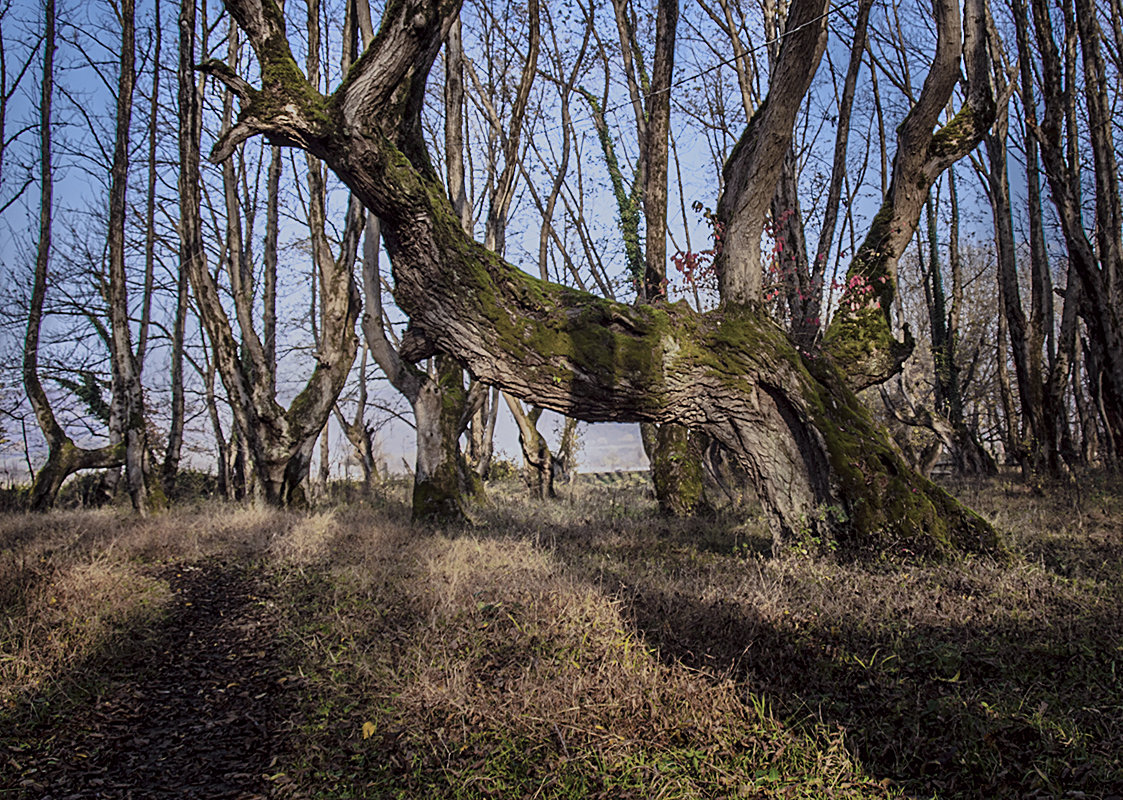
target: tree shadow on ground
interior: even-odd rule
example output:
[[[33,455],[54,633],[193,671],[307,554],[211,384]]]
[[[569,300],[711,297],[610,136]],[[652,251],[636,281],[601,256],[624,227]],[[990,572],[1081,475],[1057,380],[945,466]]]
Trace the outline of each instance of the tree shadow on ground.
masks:
[[[165,617],[151,630],[127,631],[65,675],[57,676],[50,688],[18,703],[0,717],[0,743],[5,751],[0,762],[0,784],[12,798],[262,798],[273,791],[267,778],[287,735],[282,727],[300,691],[284,670],[269,591],[247,563],[214,558],[156,568],[158,577],[168,583],[175,595]]]
[[[752,604],[768,594],[753,566],[772,563],[736,527],[719,522],[706,534],[696,523],[624,520],[605,525],[584,519],[571,524],[551,525],[550,542],[557,557],[619,599],[621,611],[666,663],[680,662],[721,678],[732,676],[751,693],[764,696],[785,721],[845,728],[847,742],[872,776],[891,779],[911,796],[951,798],[1093,797],[1108,800],[1123,799],[1123,625],[1115,589],[1073,587],[1063,565],[1086,562],[1088,542],[1051,540],[1045,571],[1060,577],[1013,586],[1026,573],[993,565],[979,574],[978,563],[938,564],[849,561],[844,564],[788,558],[776,590],[780,597],[785,581],[805,583],[763,612]],[[1123,574],[1123,552],[1117,544],[1094,552],[1108,559],[1096,572]],[[895,575],[903,576],[895,597],[860,596],[871,588],[894,586]],[[923,595],[910,596],[909,572],[925,574]],[[878,580],[857,582],[850,593],[836,585],[864,571]],[[519,530],[514,511],[496,530]],[[806,586],[817,581],[837,584],[821,594]],[[745,581],[729,577],[741,562]],[[1039,594],[1041,585],[1061,587],[1056,592]],[[940,604],[957,604],[949,614]]]
[[[1123,691],[1115,672],[1120,639],[1104,635],[1119,628],[1118,618],[1109,612],[1067,618],[1046,630],[1005,621],[930,628],[886,625],[882,630],[768,624],[739,603],[671,594],[618,580],[616,592],[625,599],[624,612],[663,659],[734,677],[754,693],[769,697],[783,716],[812,719],[846,729],[848,741],[868,770],[924,797],[1118,797],[1123,785],[1120,751],[1123,740]]]

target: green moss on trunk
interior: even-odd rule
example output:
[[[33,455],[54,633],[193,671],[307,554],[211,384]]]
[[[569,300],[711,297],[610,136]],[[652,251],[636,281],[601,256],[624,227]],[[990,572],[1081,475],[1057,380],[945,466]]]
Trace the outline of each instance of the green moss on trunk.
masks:
[[[909,468],[890,443],[889,436],[846,384],[837,368],[825,360],[804,359],[804,397],[813,415],[814,424],[825,442],[837,496],[844,500],[840,509],[828,509],[835,527],[843,532],[842,543],[863,550],[902,550],[928,555],[958,552],[1000,552],[1000,544],[993,527],[938,486]]]
[[[667,516],[680,517],[692,516],[710,510],[705,497],[700,448],[695,438],[685,426],[669,423],[659,426],[650,456],[652,480],[661,513]]]

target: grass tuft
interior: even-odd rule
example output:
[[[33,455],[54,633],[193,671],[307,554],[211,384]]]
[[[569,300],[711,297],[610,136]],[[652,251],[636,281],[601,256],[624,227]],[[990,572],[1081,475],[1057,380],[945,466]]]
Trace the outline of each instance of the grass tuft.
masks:
[[[555,503],[531,503],[513,483],[490,486],[491,503],[473,530],[450,532],[405,524],[400,504],[333,507],[310,515],[206,504],[142,521],[110,511],[0,516],[0,721],[36,714],[43,696],[62,695],[52,717],[0,739],[13,752],[32,752],[19,737],[43,736],[80,715],[114,654],[156,639],[172,607],[184,610],[161,576],[213,558],[254,576],[254,603],[266,610],[285,692],[297,692],[269,777],[277,796],[340,798],[795,797],[1092,797],[1120,800],[1123,791],[1123,486],[1100,476],[1035,492],[1007,479],[951,488],[1008,534],[1010,558],[967,557],[935,563],[898,553],[867,560],[844,560],[810,549],[773,558],[764,522],[752,513],[688,521],[660,519],[646,484],[633,476],[583,478]]]

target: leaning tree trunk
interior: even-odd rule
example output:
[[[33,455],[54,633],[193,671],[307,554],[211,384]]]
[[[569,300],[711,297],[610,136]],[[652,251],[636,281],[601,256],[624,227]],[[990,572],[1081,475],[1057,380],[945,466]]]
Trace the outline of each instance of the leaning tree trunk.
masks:
[[[438,351],[452,354],[479,378],[544,407],[585,420],[676,422],[701,430],[726,446],[751,478],[778,540],[809,534],[836,537],[855,546],[937,551],[947,548],[988,549],[998,544],[991,526],[906,466],[851,387],[847,368],[861,367],[858,383],[875,376],[870,355],[882,354],[887,312],[853,295],[827,350],[814,356],[801,354],[781,330],[750,305],[730,304],[716,313],[699,314],[682,305],[632,307],[531,278],[470,239],[461,228],[426,152],[420,120],[427,74],[459,3],[410,0],[388,6],[379,35],[333,95],[324,97],[307,83],[291,56],[279,7],[259,0],[228,0],[227,6],[248,35],[262,65],[263,85],[259,90],[222,67],[213,69],[243,100],[238,123],[215,146],[212,159],[228,158],[238,143],[259,132],[278,143],[304,147],[323,159],[381,220],[395,279],[395,299],[412,320],[401,355],[414,361]],[[931,132],[956,83],[961,45],[958,4],[941,1],[938,6],[939,46],[922,99],[903,123],[897,188],[892,190],[854,269],[873,283],[888,306],[893,297],[895,263],[916,225],[928,185],[967,145],[973,147],[989,119],[981,85],[989,64],[980,32],[981,2],[968,0],[971,39],[967,42],[970,104],[940,134]],[[905,145],[926,145],[911,155]]]
[[[81,469],[119,467],[124,463],[124,444],[120,443],[93,450],[77,447],[58,422],[39,377],[38,366],[39,344],[47,285],[51,245],[53,192],[51,130],[51,109],[54,83],[55,21],[55,0],[46,0],[45,7],[44,53],[40,113],[40,167],[41,189],[37,256],[25,337],[22,369],[24,386],[41,430],[49,445],[48,461],[34,474],[28,506],[35,511],[45,511],[54,505],[63,482],[71,474]]]

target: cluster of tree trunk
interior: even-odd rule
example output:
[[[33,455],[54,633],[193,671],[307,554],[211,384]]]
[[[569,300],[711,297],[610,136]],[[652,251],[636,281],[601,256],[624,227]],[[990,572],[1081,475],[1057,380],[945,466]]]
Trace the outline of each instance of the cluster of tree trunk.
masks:
[[[93,467],[119,473],[138,513],[160,506],[175,483],[184,438],[186,362],[202,377],[224,491],[282,505],[302,506],[317,442],[323,483],[328,475],[327,423],[334,416],[354,448],[368,484],[376,470],[372,429],[366,422],[368,358],[409,404],[417,437],[413,509],[415,519],[464,521],[483,494],[500,396],[516,421],[529,490],[544,499],[571,469],[577,420],[640,422],[660,508],[672,516],[704,513],[716,463],[733,463],[765,510],[777,542],[828,537],[857,547],[988,550],[998,544],[992,527],[926,479],[941,453],[959,473],[990,474],[998,468],[966,406],[985,347],[964,337],[965,286],[956,163],[969,157],[993,211],[999,300],[997,366],[1004,450],[1029,476],[1057,475],[1090,456],[1091,438],[1075,443],[1069,416],[1096,432],[1102,462],[1116,464],[1123,437],[1123,225],[1107,83],[1119,72],[1120,15],[1113,3],[1107,34],[1091,0],[1011,2],[1017,65],[1012,66],[984,0],[933,0],[934,46],[922,86],[914,91],[902,31],[898,74],[878,63],[867,34],[874,0],[860,0],[844,21],[852,27],[849,60],[835,88],[838,118],[815,243],[805,231],[800,129],[835,11],[826,0],[798,0],[765,9],[766,65],[743,40],[745,21],[729,0],[702,0],[700,9],[729,40],[745,125],[722,162],[721,195],[712,214],[715,305],[707,311],[693,282],[693,306],[668,294],[669,172],[680,169],[671,122],[680,3],[657,0],[649,49],[639,45],[640,23],[630,0],[613,0],[611,9],[633,153],[624,152],[610,123],[610,50],[585,6],[579,46],[563,53],[551,9],[533,0],[519,11],[525,47],[479,69],[463,52],[459,0],[407,0],[387,5],[377,30],[367,0],[346,0],[339,85],[327,87],[322,4],[306,0],[303,67],[294,58],[284,8],[268,0],[227,0],[226,57],[197,63],[219,28],[193,0],[179,4],[178,95],[179,266],[170,339],[171,422],[160,458],[152,441],[142,375],[150,347],[155,266],[159,71],[154,70],[147,137],[143,297],[130,300],[126,233],[137,55],[134,2],[120,6],[121,41],[101,295],[105,320],[91,316],[110,356],[112,397],[102,406],[108,445],[83,450],[60,424],[40,376],[40,347],[52,247],[52,106],[56,34],[54,0],[47,0],[40,106],[40,228],[23,355],[23,384],[50,452],[31,489],[34,508],[50,507],[68,474]],[[308,312],[314,364],[286,408],[278,399],[278,248],[287,147],[304,151],[303,172],[293,176],[308,229]],[[577,150],[571,104],[587,109],[615,202],[631,303],[620,302],[567,176]],[[868,56],[881,153],[882,202],[867,230],[856,233],[851,207],[861,182],[847,173],[851,112]],[[902,367],[917,349],[902,304],[899,267],[913,241],[924,297],[922,330],[931,396],[919,399]],[[537,278],[505,262],[507,230],[520,179],[541,216]],[[1009,103],[1018,90],[1028,192],[1028,247],[1016,243],[1008,163]],[[222,172],[217,214],[200,178],[205,85],[222,87],[212,159]],[[257,135],[269,141],[263,249],[255,256],[247,142]],[[422,116],[430,70],[444,50],[443,170],[431,158]],[[486,194],[477,199],[466,172],[468,85],[486,134]],[[535,137],[532,98],[540,80],[556,89],[561,136],[546,155]],[[894,422],[932,435],[922,453],[896,443],[857,393],[874,386]],[[879,70],[908,100],[891,159],[878,92]],[[1067,282],[1058,290],[1046,247],[1046,188],[1067,250]],[[829,262],[848,226],[852,255],[844,278],[828,289]],[[546,409],[566,416],[557,453],[537,427]],[[189,310],[208,342],[200,363],[187,352]],[[329,170],[348,190],[346,207],[333,227]],[[582,85],[590,59],[601,59],[605,83],[600,93]],[[340,404],[362,344],[354,414]],[[399,336],[383,302],[386,290],[409,321]],[[58,380],[73,389],[101,402],[97,380]],[[530,153],[552,177],[546,192],[530,179]],[[256,71],[241,62],[245,41],[256,54]],[[378,264],[383,248],[390,256],[392,286]],[[154,57],[160,59],[160,6],[157,0]],[[1009,349],[1017,397],[1006,368]],[[1018,277],[1028,255],[1029,281]]]
[[[420,116],[429,69],[459,11],[458,2],[406,2],[388,7],[379,32],[336,91],[324,96],[302,75],[289,50],[284,18],[276,6],[254,0],[231,0],[227,7],[250,39],[261,65],[262,85],[255,88],[225,68],[210,67],[242,100],[238,121],[218,142],[211,157],[221,162],[252,135],[264,134],[274,143],[300,147],[324,160],[379,220],[393,270],[395,301],[409,316],[412,359],[441,352],[455,358],[477,378],[545,408],[586,420],[632,420],[697,428],[726,447],[750,476],[779,540],[809,535],[844,538],[865,545],[895,543],[927,551],[952,546],[981,550],[996,545],[991,527],[908,467],[853,392],[891,377],[910,348],[893,337],[888,316],[896,288],[896,263],[914,232],[930,186],[946,168],[974,148],[992,122],[995,108],[982,2],[968,2],[963,20],[957,3],[937,3],[938,51],[920,98],[899,128],[898,148],[887,197],[850,269],[853,287],[818,350],[803,352],[762,313],[759,241],[764,214],[790,146],[796,113],[808,89],[826,38],[827,5],[821,0],[794,1],[768,95],[754,115],[728,164],[720,213],[727,233],[720,263],[722,307],[701,315],[680,304],[625,305],[534,279],[467,236],[428,157]],[[967,99],[951,122],[937,129],[937,122],[957,83],[961,62],[969,84]]]

